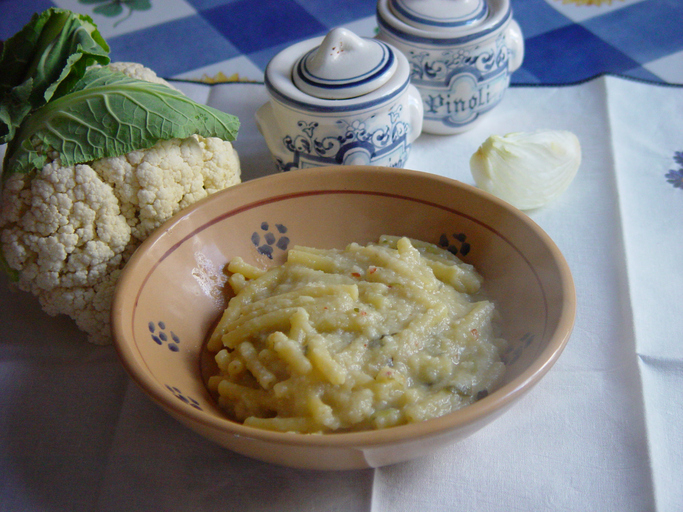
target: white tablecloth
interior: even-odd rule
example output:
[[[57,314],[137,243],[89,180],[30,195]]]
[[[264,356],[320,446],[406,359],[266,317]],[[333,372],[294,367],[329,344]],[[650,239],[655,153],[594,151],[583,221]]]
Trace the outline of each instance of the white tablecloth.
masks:
[[[683,166],[673,159],[683,148],[683,88],[652,85],[606,76],[574,87],[514,87],[486,122],[467,134],[450,137],[422,135],[414,145],[407,166],[473,183],[468,164],[470,156],[489,135],[546,128],[571,130],[581,139],[584,161],[572,186],[553,204],[528,213],[558,244],[573,271],[578,297],[578,314],[573,336],[557,364],[533,391],[503,417],[466,440],[436,454],[408,463],[375,470],[340,472],[299,471],[256,462],[213,445],[170,418],[141,393],[121,368],[112,347],[90,346],[68,319],[46,317],[30,295],[9,292],[6,277],[0,277],[0,510],[156,510],[191,511],[199,510],[347,512],[567,510],[604,511],[683,511],[683,317],[680,306],[683,287],[683,190],[667,181],[666,174]],[[254,126],[253,112],[267,98],[261,84],[227,84],[215,87],[178,83],[189,95],[239,116],[243,125],[236,145],[241,157],[244,180],[275,172],[264,143]]]

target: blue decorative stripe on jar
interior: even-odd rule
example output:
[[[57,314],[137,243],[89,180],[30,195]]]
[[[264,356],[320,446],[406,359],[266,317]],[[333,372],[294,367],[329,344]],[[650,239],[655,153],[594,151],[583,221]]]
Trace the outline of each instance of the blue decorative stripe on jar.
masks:
[[[308,84],[316,87],[333,89],[334,88],[340,89],[345,88],[354,87],[371,82],[389,71],[394,64],[395,60],[393,52],[388,47],[385,43],[378,41],[376,43],[381,46],[383,51],[381,60],[373,69],[363,74],[353,77],[346,77],[338,79],[334,79],[319,77],[315,76],[309,69],[307,65],[308,59],[316,52],[317,47],[310,51],[301,59],[300,59],[296,68],[296,72],[299,79]]]
[[[430,27],[446,29],[460,28],[473,25],[483,20],[487,17],[489,12],[487,4],[480,2],[472,12],[474,12],[474,16],[467,15],[457,18],[445,18],[428,17],[424,14],[417,13],[407,8],[401,1],[395,1],[391,3],[391,8],[399,15],[409,22],[413,22],[417,24],[430,26]]]
[[[476,40],[485,38],[493,34],[499,30],[512,18],[512,9],[508,9],[503,17],[495,24],[485,30],[472,33],[472,34],[449,38],[443,38],[432,35],[419,35],[398,30],[383,18],[380,12],[377,13],[377,21],[379,26],[388,33],[399,39],[413,43],[447,47],[455,45],[461,45]]]
[[[383,105],[402,94],[411,83],[407,80],[398,88],[389,94],[375,98],[377,99],[361,102],[357,102],[349,101],[347,105],[340,104],[346,100],[325,100],[329,105],[315,104],[296,100],[279,92],[269,80],[266,74],[265,81],[265,85],[269,93],[273,98],[287,106],[300,109],[306,111],[320,113],[330,113],[360,111]]]

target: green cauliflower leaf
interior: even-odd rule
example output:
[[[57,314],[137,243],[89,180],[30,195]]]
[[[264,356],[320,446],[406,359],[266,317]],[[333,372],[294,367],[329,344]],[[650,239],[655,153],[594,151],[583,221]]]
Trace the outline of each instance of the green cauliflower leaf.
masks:
[[[91,161],[106,157],[122,155],[134,150],[149,148],[160,140],[188,137],[193,134],[233,141],[239,128],[239,120],[234,116],[195,102],[179,92],[165,85],[138,80],[105,68],[94,68],[87,71],[71,92],[51,101],[31,114],[22,125],[16,136],[8,145],[4,163],[4,178],[13,173],[27,173],[43,167],[47,161],[46,148],[52,148],[60,154],[62,165],[67,166]],[[44,147],[35,147],[38,140]]]
[[[105,65],[109,62],[109,47],[90,17],[62,9],[52,8],[33,16],[30,22],[18,33],[3,42],[0,56],[0,144],[11,140],[26,117],[52,99],[67,93],[84,75],[88,66],[97,63]]]

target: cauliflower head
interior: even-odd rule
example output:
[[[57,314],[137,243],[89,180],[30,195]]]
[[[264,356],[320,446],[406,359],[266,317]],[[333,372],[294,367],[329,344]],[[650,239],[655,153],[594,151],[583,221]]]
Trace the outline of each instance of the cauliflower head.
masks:
[[[151,148],[73,166],[62,166],[58,152],[48,151],[48,163],[34,174],[11,174],[3,185],[0,212],[0,248],[9,267],[19,272],[17,287],[36,295],[43,309],[50,315],[66,314],[72,318],[93,344],[111,343],[110,314],[113,291],[121,271],[134,251],[153,230],[176,213],[206,196],[240,182],[240,167],[238,155],[231,142],[194,135],[187,138],[160,141]],[[155,76],[151,70],[133,65],[125,66],[140,76]]]

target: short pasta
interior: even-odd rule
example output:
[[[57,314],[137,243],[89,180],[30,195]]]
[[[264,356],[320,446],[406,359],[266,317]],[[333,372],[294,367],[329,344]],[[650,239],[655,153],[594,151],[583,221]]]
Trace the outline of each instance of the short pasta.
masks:
[[[362,245],[352,243],[344,249],[323,250],[297,246],[289,251],[286,263],[263,272],[238,258],[229,264],[234,295],[207,343],[208,350],[214,354],[218,372],[208,378],[208,387],[231,419],[261,428],[304,433],[330,433],[384,428],[436,418],[465,406],[488,394],[500,381],[506,369],[500,357],[507,344],[498,334],[497,313],[493,303],[482,296],[482,278],[475,269],[441,247],[404,237],[382,236],[377,243]]]

